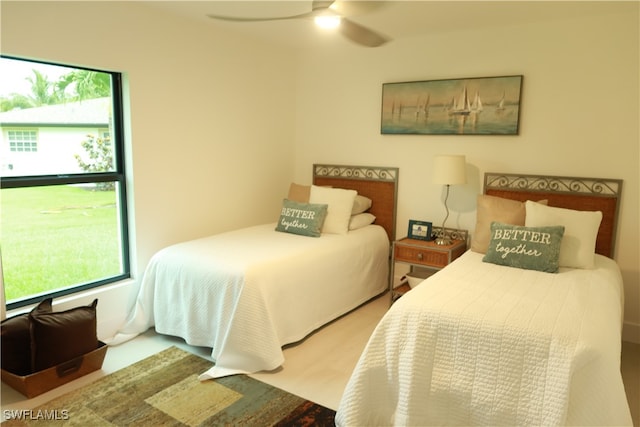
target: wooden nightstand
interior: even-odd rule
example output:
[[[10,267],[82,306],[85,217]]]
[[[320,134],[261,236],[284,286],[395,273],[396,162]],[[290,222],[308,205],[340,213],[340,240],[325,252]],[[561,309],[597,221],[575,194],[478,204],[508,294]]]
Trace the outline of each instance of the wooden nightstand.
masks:
[[[394,288],[395,263],[402,263],[410,265],[411,271],[415,267],[433,270],[440,270],[464,253],[467,249],[467,230],[450,230],[456,232],[453,234],[454,239],[450,245],[439,245],[432,241],[427,241],[405,238],[393,242],[389,288],[391,296],[391,304],[410,289],[409,285],[405,284]]]

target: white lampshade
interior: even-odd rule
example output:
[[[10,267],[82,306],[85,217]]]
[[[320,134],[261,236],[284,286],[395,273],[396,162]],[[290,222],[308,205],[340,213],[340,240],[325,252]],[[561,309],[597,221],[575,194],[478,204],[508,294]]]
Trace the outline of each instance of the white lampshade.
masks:
[[[466,163],[464,155],[439,155],[434,157],[433,168],[433,181],[435,184],[450,185],[466,184]]]

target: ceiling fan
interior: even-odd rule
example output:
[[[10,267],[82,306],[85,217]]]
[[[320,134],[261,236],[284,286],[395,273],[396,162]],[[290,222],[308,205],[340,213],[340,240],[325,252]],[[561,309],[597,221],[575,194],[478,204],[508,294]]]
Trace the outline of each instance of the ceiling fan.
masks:
[[[297,15],[274,17],[262,17],[258,18],[246,17],[238,17],[215,15],[208,15],[210,18],[227,21],[240,22],[254,22],[312,18],[325,17],[332,17],[338,21],[339,19],[339,30],[343,36],[360,45],[368,47],[377,47],[382,45],[389,41],[389,38],[352,21],[336,11],[339,2],[313,0],[311,6],[311,11]],[[368,2],[351,2],[354,3],[370,3]]]

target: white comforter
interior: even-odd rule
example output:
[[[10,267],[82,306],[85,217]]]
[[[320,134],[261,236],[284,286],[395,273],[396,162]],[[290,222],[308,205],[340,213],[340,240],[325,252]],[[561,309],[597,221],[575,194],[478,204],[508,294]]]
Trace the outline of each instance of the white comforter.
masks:
[[[402,425],[632,425],[620,372],[622,304],[622,282],[619,270],[614,261],[598,255],[595,270],[561,269],[557,275],[482,263],[482,254],[467,252],[448,267],[423,282],[393,305],[374,331],[345,390],[336,418],[339,426]]]
[[[283,363],[282,345],[298,341],[319,327],[384,291],[388,275],[389,240],[382,227],[374,225],[351,231],[345,235],[323,234],[319,239],[274,231],[276,224],[266,224],[225,233],[168,247],[154,255],[145,272],[131,319],[121,331],[121,336],[131,337],[154,326],[158,333],[181,337],[191,345],[211,347],[215,366],[202,375],[201,379],[214,378],[233,374],[275,369]]]

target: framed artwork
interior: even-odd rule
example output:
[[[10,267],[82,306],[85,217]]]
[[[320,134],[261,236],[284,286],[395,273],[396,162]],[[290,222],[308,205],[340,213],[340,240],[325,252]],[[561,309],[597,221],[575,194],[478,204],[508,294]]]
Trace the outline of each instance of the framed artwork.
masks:
[[[432,240],[432,223],[430,222],[414,220],[409,220],[409,223],[407,235],[408,238],[428,241]]]
[[[382,89],[381,134],[417,134],[426,135],[430,134],[481,135],[518,135],[519,125],[521,94],[523,75],[508,76],[390,83],[384,83]]]

